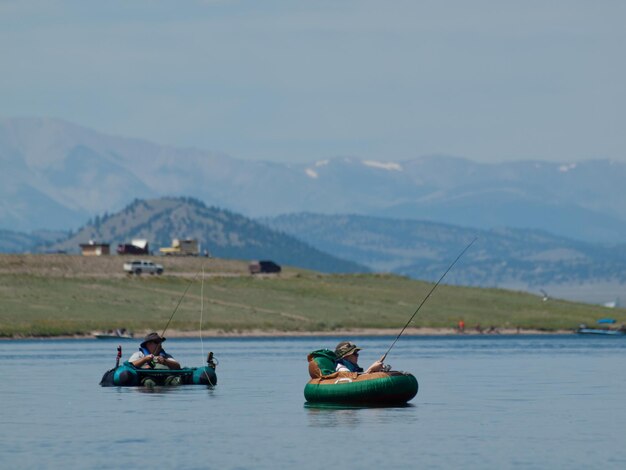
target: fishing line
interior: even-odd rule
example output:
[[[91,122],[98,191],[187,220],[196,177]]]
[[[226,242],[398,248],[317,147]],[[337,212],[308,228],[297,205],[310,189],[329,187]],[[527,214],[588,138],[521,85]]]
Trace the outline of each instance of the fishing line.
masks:
[[[419,305],[414,313],[406,324],[402,329],[393,342],[385,354],[381,358],[380,362],[384,362],[387,356],[405,330],[409,325],[420,309],[433,292],[441,282],[446,275],[463,255],[474,243],[478,239],[475,237],[463,250],[456,258],[439,279],[431,289],[427,295],[422,301]]]
[[[200,336],[201,348],[202,357],[204,358],[203,338],[202,335],[203,312],[204,300],[204,282],[205,278],[204,267],[202,267],[202,272],[201,291],[200,314],[200,321],[199,332]]]
[[[169,325],[178,309],[187,293],[189,289],[198,276],[202,271],[199,271],[189,282],[184,292],[180,298],[174,310],[161,334],[161,337],[164,337],[165,332],[169,326]]]
[[[179,300],[162,333],[160,337],[164,337],[165,332],[169,326],[174,316],[191,286],[200,274],[202,274],[201,293],[201,306],[200,329],[200,334],[202,353],[203,351],[202,326],[203,303],[204,295],[203,296],[204,282],[204,265],[202,265],[202,269],[196,273],[196,275],[191,279],[182,295]],[[211,380],[208,374],[205,369],[205,374],[210,385],[214,385]],[[159,343],[155,352],[158,353],[161,348],[161,343]]]
[[[201,346],[202,357],[204,358],[204,352],[202,330],[203,319],[204,301],[204,286],[205,276],[204,265],[202,268],[201,292],[200,313],[200,324],[199,331]],[[212,381],[205,367],[204,374],[208,382],[212,386],[216,385]],[[211,358],[206,360],[210,365]]]
[[[184,292],[180,298],[174,310],[160,336],[164,339],[164,334],[178,309],[191,286],[200,273],[200,270],[189,282]],[[153,355],[159,355],[162,348],[162,342],[159,342],[157,346]]]

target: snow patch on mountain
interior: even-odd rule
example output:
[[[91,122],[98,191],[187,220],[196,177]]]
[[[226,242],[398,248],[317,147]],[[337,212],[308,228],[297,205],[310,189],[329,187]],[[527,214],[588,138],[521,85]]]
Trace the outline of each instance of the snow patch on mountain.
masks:
[[[577,167],[577,164],[575,163],[570,163],[572,164],[563,165],[559,166],[559,171],[563,173],[569,172]]]
[[[397,163],[389,162],[381,162],[369,160],[362,161],[363,165],[367,166],[386,170],[391,171],[404,171],[401,165]]]

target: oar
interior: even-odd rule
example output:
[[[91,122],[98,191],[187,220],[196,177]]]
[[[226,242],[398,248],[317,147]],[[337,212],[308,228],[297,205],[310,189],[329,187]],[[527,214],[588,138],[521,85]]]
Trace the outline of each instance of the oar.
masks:
[[[477,236],[469,243],[450,265],[437,282],[431,289],[425,298],[424,298],[408,321],[397,336],[387,351],[380,360],[381,363],[384,362],[387,356],[405,330],[419,311],[426,301],[441,282],[446,275],[463,255],[472,245],[477,239]]]

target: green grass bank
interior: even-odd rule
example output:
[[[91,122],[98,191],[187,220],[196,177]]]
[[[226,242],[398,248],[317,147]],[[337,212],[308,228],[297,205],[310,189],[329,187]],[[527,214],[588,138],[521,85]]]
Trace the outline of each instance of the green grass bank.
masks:
[[[87,335],[94,331],[121,328],[137,331],[153,330],[162,331],[185,291],[189,287],[170,325],[171,330],[194,332],[199,330],[202,312],[202,330],[226,333],[244,333],[256,331],[297,332],[338,332],[362,329],[401,329],[433,285],[390,275],[324,275],[287,268],[280,276],[249,276],[246,262],[194,258],[190,259],[151,258],[165,265],[165,274],[161,276],[128,276],[123,273],[121,267],[125,259],[117,256],[90,258],[68,255],[0,255],[0,337]],[[581,323],[594,324],[597,319],[610,316],[626,324],[626,310],[555,300],[544,301],[539,297],[519,292],[440,285],[420,311],[411,326],[426,328],[454,328],[462,318],[469,330],[477,325],[551,331],[572,329]]]

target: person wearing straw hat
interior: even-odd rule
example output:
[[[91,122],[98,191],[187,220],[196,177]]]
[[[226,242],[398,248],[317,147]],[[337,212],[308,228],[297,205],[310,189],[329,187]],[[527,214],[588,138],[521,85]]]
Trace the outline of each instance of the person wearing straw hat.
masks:
[[[180,364],[169,354],[161,346],[166,339],[155,332],[146,335],[140,346],[139,350],[133,353],[128,361],[137,368],[168,369],[181,369]],[[180,383],[180,378],[173,376],[165,379],[165,385],[176,385]],[[155,386],[154,380],[147,378],[142,383],[146,386]]]
[[[169,354],[160,345],[167,339],[162,337],[155,332],[146,335],[138,350],[132,354],[128,361],[133,364],[136,368],[181,369],[180,364]]]
[[[358,365],[358,360],[359,352],[361,349],[354,344],[348,341],[343,341],[336,346],[335,353],[337,358],[336,363],[336,372],[352,372],[367,373],[378,372],[384,369],[384,365],[380,360],[375,362],[365,371]]]

